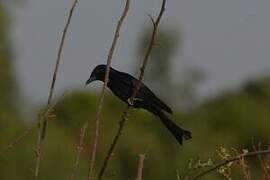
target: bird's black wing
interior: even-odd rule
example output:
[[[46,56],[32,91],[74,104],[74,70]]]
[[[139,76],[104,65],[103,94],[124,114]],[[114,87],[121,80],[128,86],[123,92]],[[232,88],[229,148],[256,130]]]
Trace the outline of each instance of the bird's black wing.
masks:
[[[138,93],[138,96],[143,96],[149,98],[152,103],[157,107],[159,107],[163,110],[171,114],[173,113],[171,108],[167,105],[154,94],[146,85],[142,84],[140,89]]]
[[[167,112],[171,114],[172,114],[172,112],[171,108],[158,98],[146,85],[142,83],[140,88],[136,96],[137,97],[139,102],[141,98],[144,101],[148,101],[143,103],[145,103],[148,105],[153,105],[156,107],[158,107]],[[132,87],[132,93],[135,89],[136,84],[138,81],[138,80],[132,76],[126,73],[122,72],[120,72],[121,74],[121,78],[119,78],[119,81],[129,87]],[[136,99],[134,100],[136,101]]]
[[[115,95],[119,97],[122,101],[127,102],[131,95],[134,88],[132,87],[134,86],[132,80],[132,76],[128,75],[129,74],[119,72],[119,71],[114,70],[110,73],[110,77],[108,85]]]
[[[185,130],[178,126],[168,118],[164,112],[165,111],[172,114],[172,110],[153,93],[147,86],[142,83],[140,88],[133,102],[133,107],[136,108],[142,108],[147,110],[151,112],[155,115],[159,117],[161,121],[177,140],[181,145],[183,140],[186,140],[191,138],[191,132]],[[129,74],[112,69],[110,73],[110,77],[108,85],[115,95],[119,97],[123,102],[129,103],[129,101],[128,101],[135,89],[135,87],[138,82],[138,80],[130,75]]]

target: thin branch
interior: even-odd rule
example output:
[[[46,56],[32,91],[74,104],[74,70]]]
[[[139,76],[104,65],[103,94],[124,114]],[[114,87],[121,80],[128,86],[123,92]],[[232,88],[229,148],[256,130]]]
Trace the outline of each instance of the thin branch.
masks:
[[[105,94],[105,90],[106,90],[109,79],[109,72],[111,64],[112,58],[116,45],[118,39],[120,34],[120,30],[125,18],[127,15],[129,8],[130,0],[126,0],[126,3],[122,14],[116,28],[112,43],[111,47],[108,54],[107,61],[106,73],[105,75],[104,84],[100,95],[98,101],[98,106],[96,114],[96,120],[95,131],[94,140],[93,144],[91,157],[90,164],[88,171],[88,180],[90,180],[91,179],[95,163],[96,157],[97,148],[99,135],[99,131],[101,112],[103,104],[103,102]]]
[[[19,143],[37,127],[39,123],[43,121],[44,118],[49,118],[47,117],[51,114],[50,113],[55,107],[63,98],[66,94],[68,92],[65,92],[62,96],[62,97],[58,99],[55,103],[48,108],[40,115],[38,119],[39,119],[39,121],[33,125],[32,125],[25,130],[18,136],[11,142],[5,147],[4,147],[2,152],[1,153],[1,154],[7,151],[12,149],[13,148]]]
[[[52,101],[54,91],[56,80],[57,75],[61,59],[61,57],[65,40],[66,38],[67,31],[69,27],[73,13],[74,10],[77,4],[78,0],[74,0],[73,4],[69,12],[68,18],[65,26],[63,32],[60,44],[58,51],[55,68],[54,71],[52,80],[49,92],[49,95],[47,104],[47,108],[50,108]],[[42,149],[42,145],[45,139],[47,123],[47,117],[45,117],[39,125],[38,124],[39,130],[36,148],[36,160],[35,165],[34,178],[37,179],[38,179],[40,165]]]
[[[31,126],[29,127],[25,130],[24,131],[24,132],[17,137],[11,142],[3,149],[3,153],[11,149],[20,142],[22,142],[20,141],[36,128],[36,124],[35,126]]]
[[[107,167],[109,161],[112,155],[120,136],[121,136],[125,123],[128,119],[129,111],[132,107],[134,97],[136,97],[136,95],[140,87],[143,77],[146,66],[152,49],[155,41],[156,36],[159,23],[163,14],[165,10],[166,0],[163,0],[162,3],[161,7],[160,12],[156,20],[153,24],[153,30],[150,42],[144,58],[143,61],[143,63],[140,69],[140,74],[138,79],[139,79],[135,87],[135,89],[131,96],[129,100],[130,101],[130,105],[128,105],[122,115],[122,118],[119,123],[119,127],[117,132],[110,147],[108,152],[102,165],[102,167],[99,173],[98,179],[101,180]]]
[[[143,63],[140,69],[141,73],[140,71],[139,79],[138,83],[137,83],[134,91],[130,99],[131,104],[133,104],[133,100],[137,93],[141,85],[141,84],[144,74],[145,69],[151,52],[155,42],[158,26],[160,22],[162,16],[165,10],[166,0],[163,0],[162,3],[161,7],[160,12],[155,22],[154,22],[152,17],[151,20],[153,24],[153,30],[149,46],[148,47],[146,54],[144,58]]]
[[[243,154],[240,154],[241,158],[239,160],[239,164],[243,174],[243,180],[250,180],[250,172],[248,167],[243,156]]]
[[[256,151],[240,155],[234,157],[230,159],[223,161],[208,169],[198,174],[189,180],[195,180],[199,179],[209,173],[213,171],[214,171],[220,167],[225,165],[229,163],[241,160],[241,158],[245,158],[259,155],[270,154],[270,149],[266,150],[258,151]]]
[[[261,155],[258,154],[257,157],[259,161],[261,167],[264,173],[264,178],[265,180],[269,180],[270,179],[269,174],[267,169],[267,165],[266,164],[262,158]],[[254,144],[252,146],[254,151],[256,152],[261,150],[261,143],[258,144],[258,150]]]
[[[70,179],[73,180],[75,179],[76,174],[79,164],[79,162],[82,150],[83,150],[83,145],[84,139],[86,132],[86,130],[88,126],[88,122],[87,122],[85,123],[84,124],[82,128],[81,127],[80,138],[79,143],[77,147],[77,152],[76,159],[74,165],[73,171]]]
[[[136,180],[142,180],[143,175],[143,171],[145,156],[145,154],[139,154],[139,157],[138,168]]]
[[[128,114],[129,106],[127,106],[126,109],[123,114],[122,117],[121,121],[119,123],[119,127],[117,132],[110,147],[108,151],[105,159],[102,165],[101,169],[99,173],[98,179],[101,180],[107,167],[109,161],[112,155],[119,138],[120,138],[121,135],[124,127],[124,125],[128,118]]]

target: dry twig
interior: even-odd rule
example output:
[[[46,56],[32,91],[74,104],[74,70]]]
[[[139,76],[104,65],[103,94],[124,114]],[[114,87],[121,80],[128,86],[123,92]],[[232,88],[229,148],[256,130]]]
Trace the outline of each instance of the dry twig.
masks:
[[[47,108],[45,112],[41,113],[41,116],[38,117],[39,121],[33,125],[29,127],[22,133],[18,136],[11,142],[5,147],[4,147],[2,152],[0,153],[3,153],[7,151],[12,149],[13,148],[19,143],[37,127],[39,123],[43,121],[44,118],[50,116],[51,112],[55,107],[61,100],[65,96],[67,92],[65,92],[62,96],[62,97],[58,99],[55,103],[48,108]]]
[[[81,129],[80,136],[79,144],[78,144],[77,148],[77,152],[76,159],[74,165],[73,171],[70,179],[72,180],[75,179],[77,169],[78,169],[79,162],[81,153],[83,149],[83,143],[86,132],[87,126],[88,128],[88,123],[86,122]]]
[[[241,158],[239,160],[239,164],[243,174],[243,180],[250,180],[251,179],[250,174],[249,168],[245,161],[244,156],[243,158],[243,154],[240,154]]]
[[[143,175],[143,171],[145,156],[145,154],[139,154],[139,157],[138,168],[136,180],[142,180]]]
[[[58,51],[56,63],[52,79],[51,85],[50,87],[48,100],[47,105],[47,109],[49,109],[51,107],[54,90],[57,75],[61,59],[61,57],[65,40],[66,38],[67,31],[69,27],[73,13],[74,10],[77,4],[78,0],[74,0],[73,4],[69,12],[67,22],[63,31],[63,32],[60,44]],[[37,143],[35,153],[36,151],[36,158],[34,174],[34,178],[37,179],[38,179],[40,165],[42,149],[42,145],[45,139],[47,123],[48,116],[44,116],[38,126],[39,128]]]
[[[221,167],[227,164],[232,162],[239,161],[242,159],[240,158],[245,158],[259,155],[270,154],[270,149],[266,150],[258,151],[251,152],[244,154],[236,156],[227,160],[223,161],[208,169],[198,174],[189,180],[195,180],[199,179],[209,173],[213,171],[214,171],[220,167]]]
[[[116,45],[118,39],[120,34],[120,30],[124,20],[127,15],[129,8],[130,0],[126,0],[126,2],[124,10],[117,25],[113,39],[112,43],[107,59],[107,63],[106,72],[105,76],[104,83],[100,96],[99,96],[97,108],[96,119],[95,131],[94,140],[93,144],[91,157],[90,164],[88,172],[88,180],[90,180],[93,172],[96,156],[98,140],[99,136],[99,131],[101,111],[102,110],[103,102],[105,94],[105,91],[107,87],[107,84],[109,80],[109,72],[111,64],[112,58]]]
[[[143,61],[143,63],[140,69],[140,73],[138,82],[135,87],[135,89],[130,99],[129,98],[130,102],[131,105],[133,104],[133,100],[137,93],[140,87],[143,77],[146,66],[152,49],[154,44],[157,32],[158,26],[160,22],[162,16],[165,10],[166,0],[163,0],[159,14],[155,22],[153,19],[154,18],[151,18],[153,25],[153,30],[150,42],[144,58]],[[120,136],[121,136],[123,128],[125,123],[128,119],[129,110],[130,110],[132,106],[127,105],[127,106],[124,112],[123,112],[121,121],[119,123],[119,127],[117,132],[110,147],[108,152],[102,165],[102,167],[99,173],[98,179],[101,180],[107,167],[109,161],[111,157]]]
[[[31,126],[29,127],[25,130],[24,131],[24,132],[17,137],[11,142],[3,149],[3,152],[5,152],[11,149],[16,145],[25,137],[31,132],[35,129],[36,125],[35,126]]]
[[[269,174],[267,168],[267,166],[263,159],[262,159],[261,155],[258,154],[257,157],[259,161],[261,167],[264,173],[263,175],[264,175],[263,179],[265,180],[269,180],[270,179]],[[258,150],[254,144],[252,146],[254,151],[256,152],[261,150],[261,143],[258,144]]]

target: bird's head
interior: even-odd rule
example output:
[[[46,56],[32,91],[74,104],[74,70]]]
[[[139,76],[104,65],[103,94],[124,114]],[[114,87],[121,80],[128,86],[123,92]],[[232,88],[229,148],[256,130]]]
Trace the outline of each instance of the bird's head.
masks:
[[[101,64],[101,65],[96,66],[92,72],[89,79],[86,81],[86,85],[87,85],[92,82],[97,80],[104,81],[106,70],[106,65]]]

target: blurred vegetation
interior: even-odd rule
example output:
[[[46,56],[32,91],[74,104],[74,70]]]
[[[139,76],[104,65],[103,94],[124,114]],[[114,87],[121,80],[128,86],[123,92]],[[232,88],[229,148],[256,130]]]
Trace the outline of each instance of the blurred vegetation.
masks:
[[[158,95],[163,99],[172,104],[180,107],[185,108],[192,106],[196,99],[195,90],[198,84],[205,80],[205,76],[204,72],[200,69],[196,67],[190,67],[182,63],[181,64],[181,59],[176,59],[174,55],[181,54],[184,34],[184,31],[183,31],[177,27],[164,26],[164,27],[159,28],[157,36],[150,58],[144,77],[144,82],[153,88]],[[141,34],[138,45],[137,51],[138,57],[143,57],[148,46],[150,39],[152,31],[152,27],[146,27]],[[138,58],[139,62],[135,62],[135,71],[139,70],[138,69],[138,64],[141,64],[141,58]],[[178,67],[177,72],[173,71],[176,70],[173,68],[177,62],[180,62],[181,67],[177,66]],[[168,89],[170,89],[170,93],[168,95]],[[177,96],[178,101],[174,101]]]
[[[174,107],[173,119],[187,129],[193,131],[193,139],[185,142],[183,148],[179,145],[154,116],[142,110],[132,110],[131,115],[106,174],[106,179],[116,180],[123,179],[132,179],[136,177],[138,153],[146,153],[144,172],[144,179],[152,179],[159,180],[181,178],[195,173],[199,169],[207,167],[231,152],[231,148],[240,149],[251,149],[252,144],[262,143],[262,148],[268,147],[270,136],[270,78],[263,79],[249,82],[241,89],[235,92],[229,92],[207,101],[185,113]],[[67,95],[58,103],[54,110],[55,118],[50,119],[41,168],[40,180],[68,179],[71,174],[76,155],[76,149],[79,139],[80,129],[85,121],[91,121],[78,172],[78,179],[86,179],[90,149],[92,142],[88,140],[93,136],[97,94],[89,91],[77,91]],[[4,149],[9,142],[23,132],[29,125],[25,123],[19,112],[20,105],[15,105],[18,100],[18,93],[14,76],[12,51],[10,50],[8,30],[8,21],[6,13],[0,3],[0,95],[0,147]],[[37,131],[34,132],[14,148],[6,152],[0,152],[0,180],[7,180],[28,179],[32,178],[32,169],[34,165],[34,150]],[[120,117],[125,105],[108,92],[106,96],[102,114],[100,143],[98,148],[96,174],[116,131]],[[258,179],[263,176],[257,158],[247,161],[250,167],[252,179]],[[209,180],[224,179],[225,175],[221,173],[213,173],[203,179]],[[244,175],[237,168],[229,174],[234,179],[238,179]],[[173,49],[164,55],[154,55],[154,57],[170,58]],[[172,40],[173,36],[166,39]],[[170,65],[164,66],[169,69]],[[168,73],[166,69],[163,74]]]

